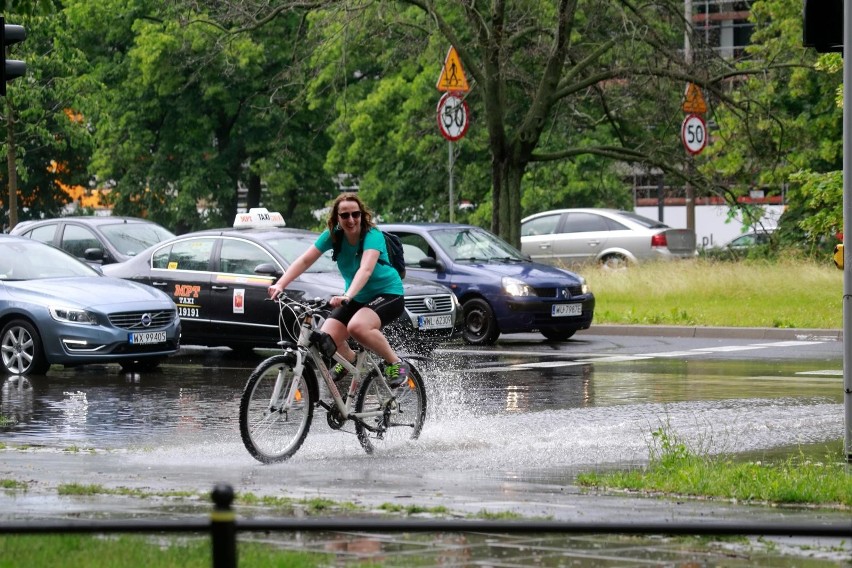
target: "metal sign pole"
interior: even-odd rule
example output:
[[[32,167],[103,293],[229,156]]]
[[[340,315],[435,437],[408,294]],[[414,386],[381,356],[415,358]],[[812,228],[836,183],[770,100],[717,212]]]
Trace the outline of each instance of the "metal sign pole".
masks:
[[[844,398],[845,418],[845,450],[847,463],[852,463],[852,368],[852,334],[849,327],[852,322],[852,266],[846,260],[847,250],[852,248],[848,243],[844,246],[843,295],[842,301]],[[843,103],[843,236],[852,235],[852,57],[844,56],[843,61],[843,78],[844,84]],[[844,7],[843,45],[852,47],[852,2],[846,1]]]
[[[455,223],[454,204],[454,166],[453,145],[452,141],[448,141],[448,146],[449,150],[448,155],[449,190],[449,223]]]

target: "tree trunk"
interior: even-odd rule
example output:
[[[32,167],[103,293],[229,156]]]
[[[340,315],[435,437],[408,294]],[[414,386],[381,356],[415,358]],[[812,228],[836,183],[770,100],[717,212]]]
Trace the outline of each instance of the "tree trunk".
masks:
[[[494,184],[492,190],[494,196],[494,210],[492,218],[492,231],[506,241],[517,248],[520,248],[521,193],[521,181],[527,163],[517,163],[509,158],[501,163],[494,162],[492,170]]]

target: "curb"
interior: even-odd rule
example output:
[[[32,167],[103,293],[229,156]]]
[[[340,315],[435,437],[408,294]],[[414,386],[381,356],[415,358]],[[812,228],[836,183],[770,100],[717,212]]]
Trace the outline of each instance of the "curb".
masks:
[[[625,325],[609,324],[593,325],[582,333],[593,335],[658,336],[663,337],[756,339],[775,340],[800,340],[843,341],[843,330],[837,329],[776,328],[711,327],[683,326]]]

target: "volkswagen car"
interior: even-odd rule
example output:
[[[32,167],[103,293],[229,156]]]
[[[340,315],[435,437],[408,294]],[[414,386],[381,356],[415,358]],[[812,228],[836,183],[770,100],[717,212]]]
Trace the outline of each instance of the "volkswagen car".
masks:
[[[461,304],[464,319],[463,338],[470,345],[492,345],[502,333],[539,332],[550,340],[568,340],[579,330],[590,328],[596,300],[583,277],[570,271],[535,262],[489,231],[470,225],[433,223],[429,224],[395,224],[381,225],[382,229],[400,236],[404,248],[407,273],[446,286],[451,289]]]
[[[74,366],[96,363],[118,363],[126,369],[150,369],[180,348],[180,321],[174,303],[166,294],[143,285],[105,276],[93,267],[50,245],[20,237],[0,235],[0,360],[3,374],[12,375],[45,374],[52,364]]]
[[[318,234],[311,231],[282,227],[283,222],[278,214],[260,208],[237,216],[234,227],[193,232],[165,241],[146,250],[127,262],[104,267],[104,273],[146,284],[163,291],[174,300],[183,323],[183,344],[226,347],[246,354],[256,347],[275,347],[282,338],[279,333],[278,312],[275,304],[268,300],[268,286],[275,282],[289,265],[314,243]],[[461,311],[454,295],[444,286],[414,277],[406,277],[404,281],[405,315],[385,330],[393,345],[410,353],[423,354],[441,342],[457,337],[461,332]],[[329,298],[344,291],[344,282],[329,251],[288,287],[290,293],[312,298]],[[294,321],[287,321],[285,330],[295,330]]]

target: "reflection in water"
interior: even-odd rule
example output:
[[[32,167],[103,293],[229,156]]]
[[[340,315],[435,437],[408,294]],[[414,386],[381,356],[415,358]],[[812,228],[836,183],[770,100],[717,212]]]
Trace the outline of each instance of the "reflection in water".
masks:
[[[4,381],[0,390],[0,422],[4,422],[8,424],[14,424],[28,420],[33,411],[33,388],[28,378],[21,376],[13,376],[8,378]]]

